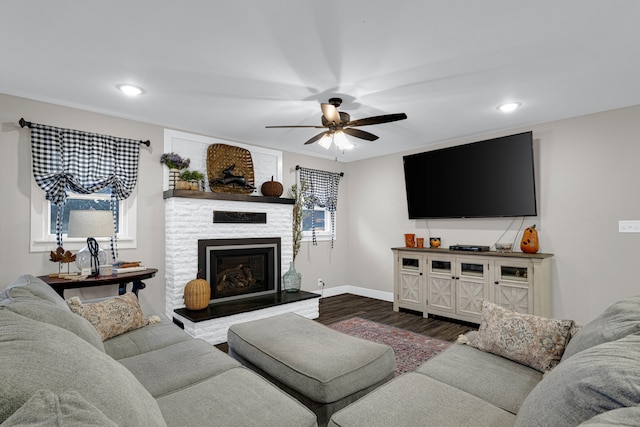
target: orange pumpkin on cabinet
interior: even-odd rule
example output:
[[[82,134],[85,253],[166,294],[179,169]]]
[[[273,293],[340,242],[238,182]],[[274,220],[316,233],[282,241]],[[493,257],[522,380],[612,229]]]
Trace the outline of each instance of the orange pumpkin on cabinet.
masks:
[[[520,246],[522,252],[532,254],[536,253],[539,249],[539,245],[538,234],[534,224],[533,226],[525,229],[522,238]]]

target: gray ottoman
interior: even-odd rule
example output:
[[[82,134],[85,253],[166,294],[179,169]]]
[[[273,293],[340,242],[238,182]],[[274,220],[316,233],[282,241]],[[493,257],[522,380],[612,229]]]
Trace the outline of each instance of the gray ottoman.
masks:
[[[269,318],[232,325],[227,334],[229,354],[248,367],[259,373],[317,413],[319,425],[325,425],[333,413],[353,402],[393,377],[395,361],[393,349],[386,345],[371,342],[340,333],[307,318],[291,313],[287,313]]]

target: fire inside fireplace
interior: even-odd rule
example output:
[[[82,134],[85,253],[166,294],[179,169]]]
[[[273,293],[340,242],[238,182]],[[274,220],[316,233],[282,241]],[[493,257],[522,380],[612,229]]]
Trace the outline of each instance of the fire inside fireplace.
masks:
[[[198,266],[211,288],[211,302],[215,303],[248,297],[280,292],[281,285],[280,274],[280,238],[250,238],[246,239],[211,239],[198,241]]]

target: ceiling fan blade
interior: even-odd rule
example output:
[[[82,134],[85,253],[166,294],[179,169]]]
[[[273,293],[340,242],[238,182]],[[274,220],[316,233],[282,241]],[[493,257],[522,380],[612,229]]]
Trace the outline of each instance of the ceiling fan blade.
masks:
[[[407,119],[407,115],[404,113],[399,113],[395,114],[392,114],[377,116],[355,120],[347,123],[346,126],[361,126],[378,124],[396,121]]]
[[[321,128],[319,129],[324,128],[324,126],[312,125],[283,125],[279,126],[265,126],[265,128]]]
[[[375,135],[368,132],[357,129],[347,128],[343,129],[344,133],[357,138],[364,139],[369,141],[373,141],[379,138],[379,137]]]
[[[304,145],[312,144],[313,143],[319,140],[324,136],[329,134],[330,133],[329,131],[325,131],[313,137],[304,143]]]
[[[337,109],[334,105],[326,103],[322,103],[321,106],[324,118],[330,123],[335,122],[333,123],[339,124],[341,121],[340,115]]]

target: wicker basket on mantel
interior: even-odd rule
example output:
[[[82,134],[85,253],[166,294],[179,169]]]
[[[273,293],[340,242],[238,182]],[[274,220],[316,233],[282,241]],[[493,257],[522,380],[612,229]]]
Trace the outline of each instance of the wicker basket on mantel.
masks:
[[[211,184],[212,180],[218,179],[224,176],[224,170],[228,168],[232,165],[236,165],[233,171],[233,175],[243,176],[248,184],[255,187],[254,178],[254,168],[251,154],[249,150],[240,147],[223,144],[213,144],[208,147],[207,154],[207,174],[210,185],[211,191],[221,193],[250,194],[255,189],[235,184]]]

